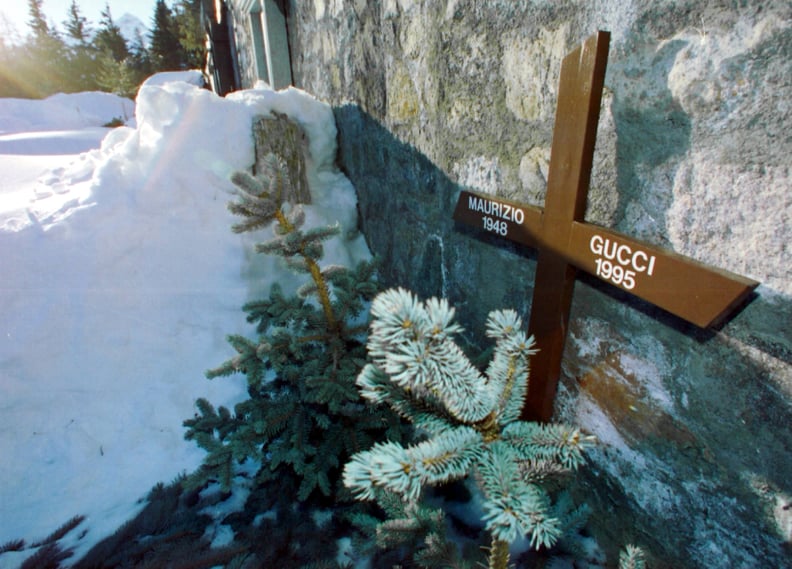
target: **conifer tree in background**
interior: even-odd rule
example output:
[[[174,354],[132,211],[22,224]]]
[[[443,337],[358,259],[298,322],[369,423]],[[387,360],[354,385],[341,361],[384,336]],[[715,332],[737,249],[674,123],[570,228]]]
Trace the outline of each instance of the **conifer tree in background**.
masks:
[[[177,23],[170,9],[163,0],[157,0],[151,33],[151,57],[155,68],[159,71],[168,71],[179,70],[183,68],[182,48],[179,39]]]
[[[23,64],[20,80],[37,91],[34,96],[44,96],[57,91],[59,86],[66,84],[66,47],[56,28],[48,23],[42,10],[43,0],[28,0],[29,17],[28,26],[33,34],[26,47],[28,53]]]
[[[190,69],[202,69],[205,63],[206,49],[205,33],[201,21],[201,0],[181,0],[174,7],[174,18],[178,32],[178,38],[181,48],[183,67]]]
[[[101,17],[98,30],[94,39],[94,44],[97,50],[108,55],[116,62],[121,62],[129,56],[129,51],[126,40],[122,34],[120,29],[115,23],[108,3],[101,12]]]
[[[133,38],[129,45],[130,56],[129,59],[129,65],[133,71],[139,83],[154,73],[154,69],[150,51],[147,47],[146,42],[140,30],[136,30],[135,38]]]
[[[24,40],[8,41],[14,34],[0,33],[0,96],[25,97],[44,97],[59,92],[70,92],[100,89],[133,98],[140,83],[154,72],[203,68],[206,47],[200,18],[201,0],[177,0],[171,10],[163,0],[156,2],[153,18],[152,43],[150,50],[142,36],[126,40],[113,19],[108,3],[106,3],[95,33],[92,37],[90,22],[81,14],[79,0],[72,0],[69,7],[62,37],[54,26],[48,22],[43,10],[44,0],[28,0],[30,36]],[[11,25],[0,21],[0,32],[5,32]]]
[[[76,91],[81,90],[94,90],[99,88],[96,78],[96,50],[90,41],[91,33],[87,18],[82,15],[77,0],[72,0],[69,8],[68,17],[64,24],[68,41],[68,65],[70,90]]]
[[[17,36],[13,25],[4,13],[0,12],[0,97],[15,97],[19,98],[29,96],[20,83],[19,63],[24,54],[20,45],[21,41]]]
[[[67,37],[71,38],[72,42],[76,45],[81,46],[87,46],[90,35],[90,30],[88,26],[87,19],[81,13],[76,0],[72,0],[69,9],[68,18],[65,22]]]
[[[402,426],[397,416],[387,410],[375,410],[361,399],[353,383],[365,362],[365,308],[378,290],[372,263],[362,262],[354,269],[333,265],[322,267],[323,241],[340,238],[338,226],[304,228],[305,212],[302,205],[285,203],[286,185],[293,184],[283,161],[271,153],[255,177],[240,171],[231,178],[237,187],[238,200],[229,204],[229,209],[243,220],[232,228],[236,232],[249,232],[272,226],[274,239],[256,246],[257,252],[281,256],[289,267],[307,278],[295,297],[287,295],[275,284],[268,299],[250,302],[244,308],[260,336],[254,340],[235,334],[227,339],[238,354],[207,374],[209,378],[245,373],[249,398],[236,405],[233,412],[223,407],[216,410],[205,398],[197,401],[198,415],[185,422],[187,437],[209,452],[200,469],[188,478],[188,486],[195,487],[217,480],[224,488],[231,488],[242,464],[257,463],[256,485],[279,502],[280,516],[295,516],[295,499],[309,508],[329,497],[335,521],[346,508],[359,508],[340,482],[341,465],[354,453],[387,436],[400,439]],[[303,555],[308,556],[312,545],[303,543]]]
[[[43,0],[28,0],[28,6],[30,19],[27,24],[33,33],[35,39],[41,38],[50,35],[50,28],[47,22],[42,9]]]
[[[97,63],[98,67],[96,77],[97,83],[103,91],[109,92],[124,97],[134,99],[141,81],[141,77],[134,67],[132,58],[128,57],[120,61],[115,60],[109,52],[103,52],[98,56]]]
[[[141,78],[136,75],[131,63],[129,47],[119,28],[114,22],[109,5],[105,3],[105,7],[102,11],[98,30],[94,39],[94,46],[98,53],[97,62],[97,82],[103,90],[122,96],[134,98]]]
[[[492,311],[487,322],[487,335],[496,342],[491,361],[484,375],[475,368],[451,337],[462,329],[453,323],[454,311],[445,300],[431,299],[424,304],[404,289],[392,289],[376,297],[372,305],[373,320],[368,341],[368,350],[373,362],[366,365],[356,381],[364,398],[375,404],[386,403],[427,437],[423,441],[408,447],[393,441],[378,443],[371,449],[356,454],[344,469],[344,482],[360,500],[385,500],[394,493],[404,499],[406,514],[417,512],[424,487],[443,484],[473,475],[484,495],[484,523],[492,538],[489,554],[490,569],[505,569],[509,563],[509,543],[528,533],[532,547],[549,547],[562,537],[565,529],[558,508],[552,504],[547,485],[583,464],[583,451],[594,440],[567,426],[530,423],[519,420],[526,392],[533,339],[524,335],[521,319],[511,310]],[[379,532],[397,538],[415,523],[409,517],[381,524]],[[432,549],[447,546],[437,535],[429,535],[423,557],[433,559]]]

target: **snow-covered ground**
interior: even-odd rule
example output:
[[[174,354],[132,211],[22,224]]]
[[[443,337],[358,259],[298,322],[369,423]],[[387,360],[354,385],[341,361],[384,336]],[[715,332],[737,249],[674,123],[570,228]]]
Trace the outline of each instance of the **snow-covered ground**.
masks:
[[[334,166],[335,130],[331,108],[300,91],[249,90],[221,98],[190,83],[196,75],[155,77],[140,90],[136,103],[101,93],[58,95],[42,101],[0,100],[0,482],[0,545],[23,538],[29,548],[0,555],[0,567],[13,569],[34,552],[30,547],[77,514],[87,517],[69,536],[75,552],[72,562],[138,512],[143,498],[157,481],[168,482],[199,465],[204,452],[183,439],[182,421],[194,414],[194,399],[204,396],[217,405],[231,405],[244,396],[243,377],[207,381],[202,373],[233,355],[224,337],[230,333],[252,334],[240,305],[269,288],[267,283],[249,281],[245,275],[265,273],[268,282],[294,279],[272,259],[251,254],[252,242],[267,239],[269,234],[238,236],[229,229],[235,218],[225,209],[233,188],[228,175],[253,164],[252,118],[272,110],[289,115],[304,127],[310,139],[309,181],[314,199],[308,223],[339,222],[349,231],[356,226],[354,188]],[[369,254],[361,238],[327,249],[327,262],[351,264]],[[116,117],[129,125],[114,129],[101,127]]]

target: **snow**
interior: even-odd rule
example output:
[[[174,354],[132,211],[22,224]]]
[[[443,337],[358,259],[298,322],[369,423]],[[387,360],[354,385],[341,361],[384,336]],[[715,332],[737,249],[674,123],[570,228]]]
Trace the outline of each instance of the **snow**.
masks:
[[[161,86],[174,81],[186,82],[196,86],[203,86],[204,82],[204,78],[202,72],[197,70],[189,71],[170,71],[160,72],[149,77],[144,81],[143,85],[148,86]]]
[[[150,33],[148,28],[144,22],[136,16],[129,13],[125,13],[114,22],[119,29],[121,34],[130,46],[135,46],[140,40],[145,47],[150,47]]]
[[[115,118],[126,120],[132,118],[134,111],[134,104],[131,100],[101,92],[88,92],[67,94],[59,93],[42,100],[5,98],[0,100],[0,135],[42,131],[52,131],[102,126]],[[65,151],[71,150],[70,146],[64,146]],[[3,149],[2,154],[8,154],[7,150]]]
[[[35,544],[77,514],[87,517],[68,537],[76,547],[73,562],[138,512],[151,487],[197,467],[205,453],[183,438],[182,421],[194,414],[194,399],[205,396],[216,405],[232,405],[245,396],[242,377],[206,381],[202,373],[233,355],[224,337],[231,333],[254,334],[240,306],[278,280],[293,286],[293,278],[276,260],[251,254],[253,242],[268,239],[269,233],[239,236],[229,230],[235,219],[225,208],[233,188],[229,174],[253,164],[252,119],[273,111],[286,114],[302,125],[309,137],[308,179],[314,202],[307,209],[308,224],[340,222],[343,235],[356,233],[355,189],[334,166],[336,132],[330,107],[298,89],[245,91],[221,98],[194,85],[194,74],[154,78],[141,88],[133,109],[133,102],[101,93],[58,95],[39,101],[0,99],[0,414],[0,546],[18,538]],[[370,255],[361,237],[326,247],[326,262],[351,264]],[[0,553],[0,567],[12,569],[35,551]],[[127,120],[127,126],[111,129],[101,127],[116,116]],[[248,275],[267,275],[263,282],[250,280]]]

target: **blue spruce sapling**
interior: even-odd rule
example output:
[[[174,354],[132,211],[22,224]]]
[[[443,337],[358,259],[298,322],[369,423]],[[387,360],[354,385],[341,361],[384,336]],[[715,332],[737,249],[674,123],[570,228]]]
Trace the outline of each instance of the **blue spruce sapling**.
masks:
[[[644,569],[648,566],[646,564],[644,551],[639,547],[629,544],[620,552],[619,561],[619,569]]]
[[[244,308],[260,336],[253,340],[237,334],[227,339],[238,354],[206,374],[210,379],[237,373],[246,374],[248,399],[236,405],[233,412],[222,407],[217,410],[205,399],[197,400],[198,414],[185,422],[186,436],[208,452],[201,468],[188,478],[188,485],[199,486],[210,480],[217,480],[228,490],[240,464],[251,458],[258,463],[257,484],[297,480],[297,500],[305,502],[314,491],[331,498],[345,491],[340,482],[341,465],[354,452],[367,447],[384,436],[400,437],[400,420],[393,414],[373,410],[361,399],[353,383],[366,359],[364,342],[366,323],[359,318],[377,291],[372,263],[361,263],[354,269],[338,266],[320,267],[324,241],[338,235],[339,227],[304,228],[305,216],[302,205],[283,203],[284,188],[291,183],[283,161],[271,154],[255,177],[243,171],[233,174],[238,200],[229,204],[229,209],[244,219],[232,228],[237,232],[253,231],[272,225],[276,237],[256,246],[257,252],[280,255],[293,270],[309,277],[296,296],[285,295],[276,283],[268,299],[248,303]]]
[[[594,440],[565,425],[544,425],[519,420],[529,379],[529,357],[534,351],[531,339],[523,332],[520,317],[510,309],[490,312],[485,333],[496,342],[493,356],[484,374],[474,367],[451,337],[462,328],[453,322],[454,311],[445,300],[431,299],[424,303],[404,289],[392,289],[378,295],[372,304],[372,322],[367,346],[372,363],[366,364],[356,380],[364,398],[375,404],[385,403],[414,424],[416,431],[427,438],[408,447],[394,441],[376,443],[371,449],[356,453],[345,466],[342,480],[359,500],[379,500],[383,494],[398,494],[410,507],[418,503],[424,488],[473,475],[484,496],[484,523],[491,536],[489,567],[505,569],[509,561],[509,545],[517,538],[528,534],[532,547],[552,546],[564,532],[547,490],[547,482],[582,465],[584,451]]]

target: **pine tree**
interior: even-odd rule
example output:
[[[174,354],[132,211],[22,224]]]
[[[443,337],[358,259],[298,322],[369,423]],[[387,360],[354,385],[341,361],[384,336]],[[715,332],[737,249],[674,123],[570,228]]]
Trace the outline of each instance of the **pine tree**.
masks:
[[[141,76],[136,69],[132,57],[127,57],[118,62],[113,56],[111,52],[102,52],[96,60],[95,80],[98,86],[104,91],[112,93],[123,97],[134,98],[136,94],[141,81]]]
[[[26,48],[27,54],[26,60],[23,64],[22,80],[37,90],[36,96],[45,96],[63,90],[66,83],[66,50],[65,45],[56,28],[46,21],[42,8],[43,0],[28,0],[29,15],[28,26],[32,33],[31,39],[27,42]]]
[[[96,66],[95,76],[97,83],[102,90],[126,97],[134,97],[138,86],[144,77],[135,69],[135,63],[126,40],[122,34],[120,29],[115,23],[109,5],[105,3],[105,7],[102,11],[98,30],[94,38],[93,44],[97,54],[95,58]]]
[[[68,69],[71,90],[78,91],[96,90],[99,86],[97,79],[97,54],[96,50],[89,40],[91,33],[87,18],[82,15],[76,0],[72,0],[69,10],[68,18],[64,23],[67,36],[70,40],[68,50]]]
[[[136,30],[136,35],[130,46],[130,66],[136,78],[138,85],[154,72],[150,54],[140,30]]]
[[[306,502],[326,496],[343,505],[345,495],[349,505],[355,507],[339,478],[342,464],[355,452],[367,447],[384,436],[401,438],[401,424],[395,414],[370,408],[360,397],[353,382],[365,362],[365,320],[360,321],[366,307],[377,291],[373,263],[362,262],[354,268],[322,264],[324,241],[340,238],[338,226],[306,228],[303,205],[285,203],[286,186],[293,183],[283,161],[270,153],[256,176],[240,171],[232,176],[238,198],[228,208],[243,219],[232,228],[238,233],[272,227],[274,238],[255,247],[259,253],[279,255],[291,269],[306,276],[306,281],[295,296],[286,295],[277,284],[273,286],[269,298],[248,303],[244,308],[260,336],[253,340],[237,334],[228,338],[237,355],[206,374],[210,379],[240,373],[246,374],[249,398],[235,406],[234,413],[222,407],[216,410],[207,400],[199,400],[197,416],[185,422],[187,437],[209,452],[200,470],[191,476],[188,483],[196,487],[214,479],[230,489],[239,465],[252,459],[258,464],[257,485],[278,488],[293,480],[297,501]]]
[[[94,44],[97,50],[101,53],[109,56],[116,62],[123,62],[130,55],[128,46],[126,40],[121,33],[120,29],[115,23],[112,16],[109,4],[105,4],[105,8],[101,11],[101,17],[98,31],[94,39]]]
[[[177,24],[170,9],[163,0],[157,0],[153,21],[153,25],[151,33],[151,57],[154,67],[158,71],[169,71],[182,69],[183,56],[178,34]]]
[[[486,332],[496,343],[492,358],[484,375],[475,368],[451,337],[462,329],[453,323],[454,311],[445,300],[431,299],[424,304],[404,289],[392,289],[377,296],[372,305],[373,319],[367,345],[372,362],[366,365],[356,380],[364,398],[375,404],[386,403],[428,437],[408,448],[394,441],[378,443],[371,449],[356,453],[344,469],[344,482],[360,500],[380,500],[389,493],[399,495],[408,504],[418,504],[425,487],[461,479],[473,474],[485,497],[483,522],[493,538],[488,557],[491,569],[506,569],[509,559],[509,543],[528,533],[532,547],[549,547],[561,537],[564,529],[547,489],[554,480],[582,465],[583,451],[594,440],[567,426],[530,423],[519,420],[526,392],[533,339],[522,332],[522,321],[511,309],[490,312]]]
[[[205,34],[201,20],[201,0],[180,0],[174,7],[174,17],[178,33],[178,38],[181,48],[184,67],[191,69],[200,69],[204,66],[206,54],[206,43]]]
[[[29,96],[20,81],[22,77],[21,64],[26,54],[22,41],[12,23],[4,13],[0,12],[0,97],[10,97],[21,98]]]
[[[28,21],[28,26],[33,33],[34,38],[40,38],[50,36],[51,32],[49,25],[46,20],[42,8],[43,0],[28,0],[28,5],[30,18]]]
[[[87,18],[82,15],[76,0],[72,0],[69,8],[68,17],[65,23],[67,36],[73,40],[76,45],[87,45],[90,34],[90,30],[88,26]]]

